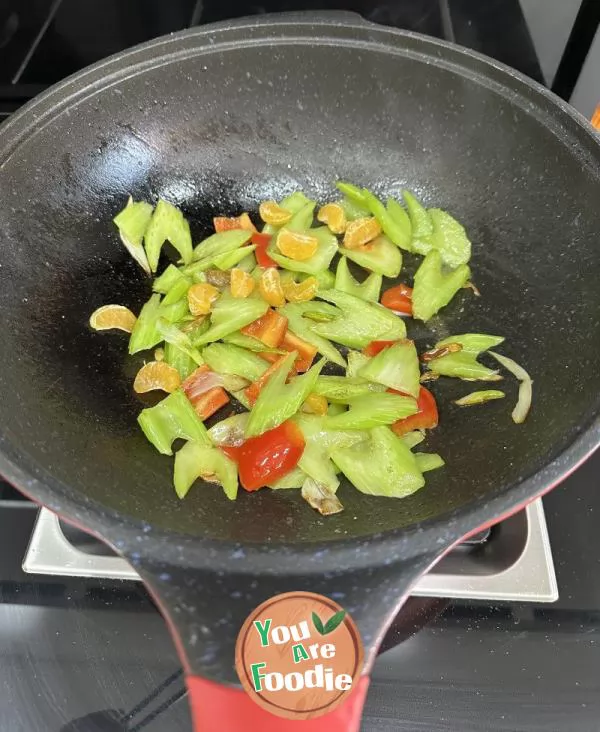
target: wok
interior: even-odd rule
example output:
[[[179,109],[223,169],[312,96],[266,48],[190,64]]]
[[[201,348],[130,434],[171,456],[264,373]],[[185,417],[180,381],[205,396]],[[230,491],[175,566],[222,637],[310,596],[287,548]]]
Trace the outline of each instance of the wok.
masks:
[[[237,687],[233,664],[235,636],[250,610],[278,592],[306,589],[338,599],[358,623],[366,650],[365,676],[349,700],[330,715],[303,723],[306,729],[357,730],[371,665],[380,640],[415,580],[462,538],[514,512],[555,485],[587,457],[599,441],[600,279],[600,146],[590,126],[571,108],[540,86],[490,59],[433,39],[367,24],[355,16],[314,17],[291,15],[208,26],[162,38],[106,60],[64,81],[25,107],[0,129],[0,342],[0,471],[27,495],[109,543],[138,569],[169,623],[187,672],[196,728],[284,730],[296,724],[267,714]],[[425,488],[403,501],[369,497],[344,484],[339,490],[345,512],[325,519],[310,510],[296,491],[244,493],[232,504],[215,485],[197,485],[182,503],[171,488],[172,461],[155,452],[135,424],[140,407],[130,383],[138,365],[125,357],[125,340],[91,332],[85,322],[100,304],[120,302],[138,311],[151,286],[118,242],[111,221],[130,193],[137,199],[167,198],[192,219],[195,240],[206,231],[212,216],[256,209],[260,199],[279,199],[296,188],[324,200],[338,177],[366,185],[385,196],[410,186],[428,204],[447,209],[464,223],[474,243],[473,272],[483,296],[477,300],[466,290],[423,331],[413,331],[420,347],[451,333],[479,331],[506,335],[504,352],[526,365],[535,380],[533,411],[524,426],[513,425],[508,404],[494,403],[465,412],[447,405],[466,385],[443,379],[433,387],[441,407],[440,424],[428,444],[446,458],[447,467],[431,475]],[[507,378],[508,402],[516,398],[516,387]]]

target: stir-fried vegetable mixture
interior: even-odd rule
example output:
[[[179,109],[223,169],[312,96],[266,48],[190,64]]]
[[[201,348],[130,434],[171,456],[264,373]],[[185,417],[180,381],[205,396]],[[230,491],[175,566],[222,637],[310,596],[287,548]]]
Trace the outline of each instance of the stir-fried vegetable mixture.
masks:
[[[176,439],[186,441],[174,454],[174,487],[182,499],[197,479],[219,483],[229,499],[235,499],[239,489],[300,489],[303,499],[324,516],[344,510],[336,493],[342,473],[362,493],[398,498],[410,495],[425,485],[424,473],[445,465],[439,454],[412,451],[439,422],[435,396],[422,384],[445,376],[471,381],[498,381],[503,377],[478,359],[487,352],[519,380],[519,400],[511,416],[517,424],[524,421],[531,403],[531,377],[513,360],[489,350],[502,344],[503,337],[471,333],[449,336],[421,355],[407,335],[406,317],[428,322],[466,286],[479,294],[470,281],[471,244],[462,225],[442,209],[426,209],[408,190],[402,193],[403,202],[390,198],[384,203],[369,190],[338,181],[341,200],[319,206],[298,190],[281,201],[262,201],[255,224],[247,212],[233,218],[221,216],[214,219],[214,232],[194,247],[188,223],[179,209],[162,199],[156,205],[130,200],[114,220],[124,246],[145,272],[154,276],[153,293],[137,316],[121,304],[104,305],[92,314],[89,325],[96,330],[118,329],[130,333],[129,353],[149,353],[132,386],[137,394],[159,390],[169,394],[137,418],[146,437],[160,453],[172,456]],[[386,284],[386,278],[397,279],[402,269],[404,251],[421,259],[412,284]],[[504,392],[492,389],[469,392],[454,402],[460,407],[476,405],[504,397]],[[156,276],[164,243],[169,242],[180,257]]]

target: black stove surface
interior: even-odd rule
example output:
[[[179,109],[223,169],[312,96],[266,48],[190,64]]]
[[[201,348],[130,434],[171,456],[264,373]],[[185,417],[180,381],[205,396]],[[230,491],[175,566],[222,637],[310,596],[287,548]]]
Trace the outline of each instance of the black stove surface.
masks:
[[[452,602],[437,620],[380,657],[375,665],[362,728],[365,732],[461,731],[466,732],[532,730],[597,732],[600,728],[600,542],[596,524],[600,514],[600,453],[544,500],[560,591],[560,601],[550,606]],[[24,575],[20,566],[38,509],[0,482],[0,732],[189,732],[191,728],[180,664],[162,618],[139,583]],[[359,0],[345,2],[205,0],[126,0],[0,0],[0,121],[48,85],[120,49],[190,25],[258,13],[286,10],[334,8],[357,11],[370,20],[447,38],[494,57],[543,82],[540,66],[518,0]]]

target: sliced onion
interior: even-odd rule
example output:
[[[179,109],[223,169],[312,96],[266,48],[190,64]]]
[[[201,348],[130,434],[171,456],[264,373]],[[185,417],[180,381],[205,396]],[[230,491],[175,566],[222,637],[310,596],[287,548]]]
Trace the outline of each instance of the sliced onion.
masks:
[[[515,376],[520,382],[518,400],[516,405],[512,412],[512,418],[515,423],[520,424],[524,422],[530,409],[532,400],[532,386],[533,382],[527,371],[512,359],[489,350],[489,354],[494,357],[497,361]]]
[[[225,446],[236,447],[241,445],[245,439],[245,428],[250,414],[246,412],[245,413],[235,414],[219,422],[211,427],[208,431],[209,436],[212,442],[218,446]]]
[[[324,485],[316,481],[308,476],[302,485],[301,494],[305,501],[322,515],[325,516],[332,515],[343,511],[343,506],[335,494]]]

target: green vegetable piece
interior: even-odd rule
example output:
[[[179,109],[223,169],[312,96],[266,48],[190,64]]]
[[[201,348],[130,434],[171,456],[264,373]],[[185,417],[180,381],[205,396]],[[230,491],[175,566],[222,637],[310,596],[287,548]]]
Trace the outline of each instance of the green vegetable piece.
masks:
[[[313,222],[314,216],[314,210],[316,206],[315,202],[310,200],[301,208],[295,212],[289,222],[283,227],[291,231],[296,231],[298,232],[306,230],[310,228]]]
[[[442,273],[442,262],[440,253],[433,249],[424,259],[415,275],[412,299],[413,317],[420,320],[427,321],[441,309],[449,303],[457,292],[464,286],[469,279],[471,274],[468,265],[464,264],[447,273]]]
[[[175,454],[174,469],[174,487],[179,498],[183,499],[194,482],[199,478],[211,482],[218,481],[222,486],[226,496],[231,500],[235,500],[238,489],[237,465],[217,448],[194,442],[188,442]]]
[[[450,344],[457,343],[462,346],[462,352],[468,352],[477,355],[498,345],[504,342],[504,337],[475,333],[466,333],[468,334],[452,335],[436,343],[435,349],[440,349]]]
[[[250,274],[257,266],[257,261],[252,251],[237,263],[236,267]]]
[[[164,358],[165,362],[177,369],[182,380],[186,379],[197,367],[196,363],[187,353],[171,343],[166,343],[164,351],[165,353]]]
[[[404,240],[397,245],[409,252],[413,251],[411,242],[412,240],[412,226],[410,218],[408,214],[398,201],[393,198],[388,198],[386,204],[386,209],[388,214],[393,220],[400,231],[404,232]]]
[[[501,379],[497,371],[490,369],[477,361],[476,354],[465,352],[450,353],[446,356],[432,360],[428,364],[431,371],[440,375],[468,380],[497,381]]]
[[[154,280],[152,287],[153,291],[166,294],[171,290],[173,286],[182,281],[189,281],[176,265],[170,264],[159,277]]]
[[[334,466],[325,449],[314,442],[307,442],[305,448],[299,461],[298,465],[303,471],[315,481],[325,486],[331,493],[335,493],[340,484]]]
[[[172,442],[178,438],[194,441],[200,444],[211,445],[206,429],[193,407],[182,390],[178,389],[153,407],[144,409],[138,417],[138,422],[147,438],[161,454],[172,455]]]
[[[190,338],[187,334],[181,331],[176,325],[168,323],[165,319],[161,318],[157,321],[157,328],[163,340],[175,346],[181,351],[186,354],[198,365],[202,365],[204,361],[201,354],[196,347],[192,345]]]
[[[414,456],[416,460],[419,470],[423,473],[443,467],[446,463],[438,453],[416,453]]]
[[[370,361],[370,357],[359,351],[349,350],[346,357],[348,365],[346,371],[346,376],[350,378],[359,378],[359,370]]]
[[[252,382],[258,380],[270,365],[264,359],[245,349],[231,344],[223,343],[212,343],[203,350],[202,355],[205,361],[214,372],[221,374],[231,374],[243,377]]]
[[[168,291],[164,296],[160,306],[163,308],[176,303],[186,296],[192,282],[186,277],[182,275],[180,279],[172,285]]]
[[[358,397],[374,392],[380,392],[386,389],[381,385],[368,382],[361,378],[349,378],[341,376],[332,376],[326,375],[318,378],[314,388],[314,392],[319,395],[325,396],[330,402],[346,404]]]
[[[188,336],[193,347],[196,348],[202,344],[198,342],[210,327],[210,322],[207,316],[203,317],[200,317],[185,326],[185,332]]]
[[[304,317],[304,314],[308,312],[319,312],[323,315],[326,311],[319,306],[324,305],[331,310],[327,311],[327,317],[337,314],[341,314],[341,312],[329,305],[313,301],[306,303],[291,303],[279,309],[280,313],[288,318],[288,327],[295,335],[309,343],[318,349],[318,352],[337,365],[344,367],[346,366],[346,362],[335,346],[327,339],[317,334],[313,330],[313,326],[315,322]]]
[[[232,297],[229,292],[225,292],[215,303],[211,315],[211,326],[207,331],[195,340],[197,345],[203,345],[220,339],[244,327],[265,314],[269,306],[263,299],[250,297],[242,299]]]
[[[425,255],[430,251],[431,247],[430,237],[433,233],[433,225],[430,216],[424,207],[409,191],[405,190],[401,193],[406,204],[412,228],[412,239],[411,244],[413,251]]]
[[[173,304],[167,305],[161,302],[160,313],[160,317],[167,322],[173,324],[177,324],[183,321],[190,316],[187,298],[185,296]]]
[[[402,441],[411,449],[421,443],[425,440],[425,436],[422,431],[416,430],[404,434],[401,437]]]
[[[345,195],[339,203],[343,210],[347,221],[352,221],[369,215],[370,211],[366,206],[359,205],[346,196]]]
[[[346,257],[342,256],[339,261],[336,272],[335,285],[335,289],[351,294],[363,300],[378,302],[382,284],[382,277],[380,274],[372,273],[361,283],[356,280],[351,273],[348,266]]]
[[[306,230],[310,235],[316,237],[318,242],[318,247],[316,253],[308,259],[302,261],[292,259],[283,255],[276,247],[275,243],[271,243],[267,250],[269,256],[283,268],[292,271],[316,275],[318,273],[327,270],[333,258],[338,250],[338,242],[336,237],[329,230],[326,226]],[[290,228],[289,224],[285,227]]]
[[[128,349],[130,354],[151,348],[160,343],[163,339],[157,327],[158,320],[161,316],[160,305],[160,294],[153,294],[143,307],[137,319],[130,337]]]
[[[333,491],[324,484],[317,481],[310,477],[308,477],[303,484],[301,494],[303,499],[323,516],[333,515],[342,511],[344,507]],[[317,628],[317,617],[321,634],[327,634],[335,630],[342,621],[345,616],[346,612],[342,610],[332,616],[323,628],[320,620],[317,615],[313,612],[313,622]]]
[[[292,351],[282,362],[279,368],[275,371],[261,391],[251,411],[246,430],[246,437],[254,437],[276,427],[294,415],[299,409],[308,396],[313,390],[318,376],[325,364],[325,359],[321,359],[303,375],[295,377],[288,385],[285,382],[297,356],[296,352]]]
[[[428,211],[433,227],[433,232],[430,238],[432,246],[440,252],[443,263],[454,269],[468,262],[471,256],[471,243],[466,234],[464,227],[455,219],[443,210],[433,208]]]
[[[300,468],[296,467],[274,483],[267,483],[268,487],[275,490],[286,489],[297,489],[301,488],[307,476]]]
[[[314,276],[317,280],[319,291],[330,289],[334,287],[335,279],[335,275],[328,269],[320,271],[313,274],[305,273],[300,273],[297,278],[301,281],[303,281],[309,277]]]
[[[505,392],[498,390],[483,390],[472,392],[454,401],[455,404],[462,407],[482,404],[489,401],[500,399],[505,397]]]
[[[134,202],[131,195],[124,209],[112,219],[118,228],[121,240],[124,245],[130,254],[148,275],[151,271],[147,256],[142,244],[143,238],[149,223],[152,216],[153,208],[149,203],[143,202]]]
[[[372,428],[370,439],[345,449],[337,449],[332,452],[332,458],[352,484],[360,491],[366,494],[401,498],[410,495],[423,486],[425,482],[414,455],[402,440],[395,435],[387,426]]]
[[[319,294],[322,299],[333,303],[342,310],[342,315],[331,322],[325,323],[318,323],[312,326],[313,332],[319,335],[351,348],[362,349],[374,340],[398,340],[406,337],[406,329],[403,321],[392,312],[376,303],[366,302],[350,294],[333,289]]]
[[[252,352],[256,352],[281,354],[285,354],[286,350],[268,347],[260,340],[237,331],[223,337],[223,340],[227,343],[247,350]]]
[[[392,424],[398,420],[415,414],[418,410],[416,400],[410,397],[382,392],[383,393],[373,393],[350,400],[349,410],[337,416],[324,418],[324,426],[329,429],[360,430],[367,430],[382,425]]]
[[[335,416],[343,413],[346,411],[347,407],[344,403],[330,403],[328,407],[327,414],[329,416]]]
[[[382,235],[377,238],[364,247],[355,249],[348,249],[344,247],[340,247],[340,254],[344,255],[359,265],[371,271],[384,276],[392,278],[397,277],[400,272],[402,265],[402,255],[398,247],[394,246],[388,238]]]
[[[368,433],[356,430],[346,430],[330,429],[326,427],[327,417],[307,414],[299,412],[293,419],[304,435],[307,444],[313,444],[325,451],[328,456],[332,449],[349,447],[368,438]]]
[[[205,239],[196,246],[193,251],[193,258],[194,262],[209,262],[211,265],[215,258],[231,252],[238,249],[248,242],[252,235],[252,231],[237,229],[233,229],[214,234]],[[190,267],[184,269],[184,273],[196,266],[191,264]]]
[[[168,240],[180,254],[186,265],[192,260],[192,245],[189,224],[179,209],[161,198],[157,204],[144,235],[144,244],[149,264],[152,272],[156,271],[161,250],[164,243]]]
[[[420,372],[418,355],[413,341],[403,340],[394,345],[384,349],[368,361],[359,371],[359,376],[373,382],[379,383],[385,386],[411,395],[416,398],[420,389]]]
[[[377,220],[386,236],[397,246],[406,249],[411,246],[411,237],[404,224],[399,224],[393,216],[388,211],[382,202],[373,194],[369,191],[365,189],[364,191],[367,205],[370,211]]]
[[[214,257],[213,262],[214,266],[222,270],[228,270],[234,267],[238,267],[240,262],[253,253],[256,248],[256,245],[248,245],[224,254]]]
[[[367,198],[365,194],[365,189],[363,189],[350,183],[341,181],[337,181],[335,185],[340,192],[354,204],[364,209],[368,209]]]
[[[298,213],[303,208],[309,204],[314,204],[315,202],[307,198],[307,196],[301,191],[295,191],[280,201],[280,207],[293,214]]]

